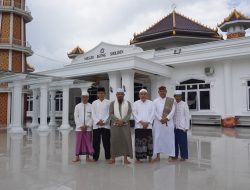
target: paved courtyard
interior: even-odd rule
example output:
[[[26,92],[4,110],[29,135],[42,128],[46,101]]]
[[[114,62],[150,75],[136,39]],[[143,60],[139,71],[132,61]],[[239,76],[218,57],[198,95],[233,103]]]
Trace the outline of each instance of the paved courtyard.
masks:
[[[163,189],[172,190],[234,190],[249,190],[250,186],[250,128],[223,129],[218,127],[193,126],[188,135],[189,141],[189,153],[190,159],[185,162],[168,162],[166,156],[163,156],[160,163],[148,164],[147,162],[140,164],[122,165],[122,158],[118,158],[115,165],[109,165],[105,163],[102,151],[99,163],[86,163],[84,156],[81,163],[71,163],[74,156],[74,131],[61,133],[54,128],[48,133],[42,133],[35,130],[28,132],[26,136],[7,136],[6,133],[0,133],[0,190],[7,190],[84,190],[143,190]]]

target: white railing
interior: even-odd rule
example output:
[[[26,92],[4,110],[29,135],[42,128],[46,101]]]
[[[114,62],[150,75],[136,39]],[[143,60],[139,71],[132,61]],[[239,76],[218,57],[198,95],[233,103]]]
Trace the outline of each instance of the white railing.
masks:
[[[0,38],[0,45],[3,44],[7,44],[11,45],[11,44],[25,47],[31,49],[31,45],[26,41],[23,41],[23,44],[22,41],[22,40],[17,39],[13,38],[11,43],[11,39],[9,38]]]
[[[20,3],[15,1],[7,0],[0,0],[0,7],[12,7],[20,9],[27,12],[29,14],[31,14],[31,12],[28,7],[23,4],[25,3]]]

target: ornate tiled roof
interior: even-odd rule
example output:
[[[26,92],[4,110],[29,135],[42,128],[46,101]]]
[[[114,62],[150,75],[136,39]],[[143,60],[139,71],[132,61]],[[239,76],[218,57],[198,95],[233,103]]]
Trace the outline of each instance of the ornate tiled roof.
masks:
[[[68,53],[68,57],[71,58],[75,58],[77,55],[84,54],[84,52],[78,45],[77,47],[72,50],[72,51]]]
[[[238,11],[235,9],[230,13],[231,14],[227,17],[226,17],[222,23],[217,26],[220,27],[226,23],[229,22],[239,20],[249,20],[250,22],[250,17],[248,17],[242,13]]]
[[[177,13],[174,9],[174,11],[141,33],[137,34],[134,34],[134,38],[131,42],[131,43],[135,43],[142,40],[144,38],[156,38],[160,35],[166,37],[177,35],[197,37],[202,36],[213,38],[221,38],[217,31],[207,26],[203,25],[198,22],[179,13]]]

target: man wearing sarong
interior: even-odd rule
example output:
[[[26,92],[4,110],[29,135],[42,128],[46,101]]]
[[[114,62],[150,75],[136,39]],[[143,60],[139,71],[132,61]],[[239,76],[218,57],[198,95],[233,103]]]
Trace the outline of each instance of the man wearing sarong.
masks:
[[[124,156],[124,164],[130,164],[127,157],[133,158],[132,145],[131,133],[130,129],[130,125],[129,121],[131,116],[132,110],[130,102],[126,100],[124,100],[124,95],[125,97],[124,91],[122,88],[118,88],[116,94],[117,99],[110,104],[110,108],[111,130],[111,159],[109,163],[111,164],[115,163],[115,158],[117,157]]]
[[[176,90],[174,94],[175,100],[176,100],[175,105],[176,103],[176,108],[174,116],[175,132],[175,158],[178,159],[179,154],[179,150],[180,152],[181,161],[186,161],[184,160],[188,159],[188,150],[187,131],[188,131],[190,126],[190,122],[189,118],[190,118],[189,112],[189,108],[186,102],[182,101],[182,91],[178,90]]]
[[[158,90],[159,96],[158,98],[154,100],[155,112],[155,117],[153,129],[154,149],[154,153],[158,156],[152,161],[156,162],[160,161],[160,153],[164,153],[168,155],[169,157],[169,161],[172,161],[175,156],[175,140],[174,127],[173,118],[175,111],[174,99],[166,96],[167,95],[167,91],[165,86],[161,86]]]
[[[133,106],[133,112],[135,123],[135,151],[136,163],[141,163],[141,159],[147,159],[148,156],[148,160],[150,163],[152,158],[153,152],[153,144],[152,129],[152,125],[154,118],[154,107],[153,102],[147,99],[148,94],[146,89],[141,89],[139,92],[139,96],[140,100],[136,101]]]
[[[93,155],[94,151],[93,147],[92,146],[92,125],[93,123],[91,114],[92,110],[91,105],[88,101],[89,100],[89,96],[88,92],[82,92],[82,102],[76,105],[74,112],[74,116],[76,127],[75,132],[76,130],[76,142],[75,151],[76,159],[72,162],[79,162],[80,160],[80,155],[86,155],[86,161],[88,162],[92,162],[93,160],[88,156]]]

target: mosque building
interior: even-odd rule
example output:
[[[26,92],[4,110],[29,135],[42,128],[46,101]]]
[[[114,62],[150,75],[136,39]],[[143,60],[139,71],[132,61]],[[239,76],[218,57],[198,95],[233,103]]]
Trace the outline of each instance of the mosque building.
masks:
[[[24,76],[14,74],[19,77],[19,82],[24,81],[21,85],[24,90],[33,92],[28,97],[28,109],[26,115],[32,118],[33,125],[38,125],[37,118],[44,117],[42,128],[48,124],[44,121],[49,117],[51,125],[56,124],[58,118],[62,118],[62,126],[66,127],[73,124],[73,114],[75,105],[81,101],[81,90],[89,90],[91,103],[96,99],[97,88],[102,85],[106,90],[108,99],[114,100],[116,88],[121,87],[125,90],[125,98],[132,102],[138,100],[138,93],[141,88],[145,88],[149,91],[150,99],[154,99],[158,96],[157,88],[162,85],[167,86],[169,96],[173,95],[174,90],[181,90],[184,98],[190,109],[192,124],[203,124],[220,125],[222,117],[237,116],[241,125],[250,125],[250,37],[245,36],[247,30],[250,26],[250,18],[237,10],[233,10],[218,27],[222,32],[226,32],[226,40],[218,33],[218,29],[213,29],[197,22],[173,10],[170,14],[140,33],[135,34],[129,45],[115,45],[102,42],[92,49],[86,52],[78,46],[68,53],[68,57],[73,61],[62,68],[40,72],[33,76],[28,74]],[[0,9],[1,33],[9,17],[9,28],[13,27],[12,21],[17,17],[21,20],[21,29],[20,44],[15,44],[17,36],[10,37],[10,33],[4,33],[7,37],[1,37],[0,46],[0,57],[6,56],[6,61],[1,63],[1,69],[5,68],[9,70],[16,68],[14,60],[16,54],[20,55],[23,61],[17,62],[23,64],[20,71],[27,69],[26,57],[33,53],[25,41],[25,24],[33,19],[28,11],[18,8],[14,12],[7,7]],[[2,105],[7,99],[11,101],[11,90],[6,92],[1,87],[0,96]],[[5,82],[12,86],[14,76],[7,76],[2,78],[0,82]],[[11,103],[4,105],[7,112],[5,117],[11,117]],[[3,120],[1,117],[1,122],[12,123],[9,119]],[[9,39],[8,43],[2,41],[3,38]],[[9,60],[9,55],[12,55],[12,61]],[[35,78],[40,82],[34,82]],[[39,76],[44,78],[40,80]]]

